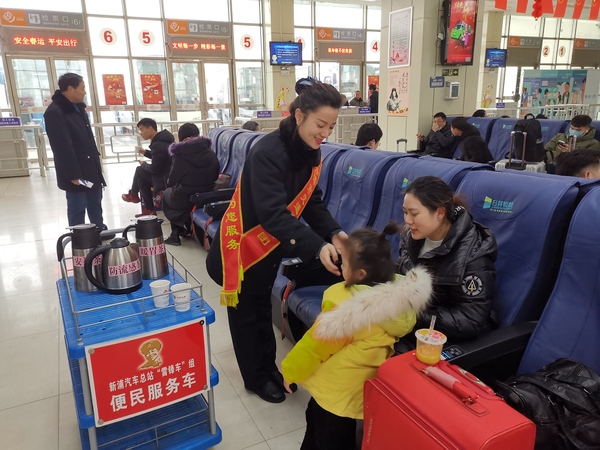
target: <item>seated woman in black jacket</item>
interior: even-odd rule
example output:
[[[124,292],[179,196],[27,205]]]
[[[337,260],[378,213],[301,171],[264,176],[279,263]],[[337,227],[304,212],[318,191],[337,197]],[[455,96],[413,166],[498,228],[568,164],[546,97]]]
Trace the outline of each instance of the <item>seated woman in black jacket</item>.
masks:
[[[461,153],[459,159],[465,161],[484,163],[489,163],[493,158],[487,144],[480,134],[478,129],[474,126],[468,123],[466,117],[455,117],[451,123],[451,133],[458,138],[458,145]]]
[[[478,223],[474,222],[463,201],[457,197],[446,183],[437,177],[426,176],[418,178],[408,186],[403,204],[405,225],[402,235],[400,254],[398,261],[399,273],[405,274],[416,265],[427,267],[433,276],[434,295],[428,307],[417,319],[415,329],[428,328],[432,314],[437,316],[435,328],[444,333],[450,341],[476,338],[481,332],[492,328],[494,323],[491,317],[495,286],[497,244],[491,230]],[[397,350],[406,351],[414,347],[414,333],[410,333],[401,342]]]
[[[190,214],[194,205],[188,200],[191,195],[198,192],[204,192],[213,190],[214,184],[219,175],[219,163],[216,155],[211,149],[211,142],[208,138],[200,137],[198,127],[191,123],[185,123],[178,130],[179,142],[172,144],[169,148],[169,152],[172,157],[172,164],[170,174],[167,183],[167,188],[164,192],[162,202],[163,212],[171,223],[171,234],[164,242],[171,245],[181,245],[180,236],[188,234],[191,229],[191,221]]]

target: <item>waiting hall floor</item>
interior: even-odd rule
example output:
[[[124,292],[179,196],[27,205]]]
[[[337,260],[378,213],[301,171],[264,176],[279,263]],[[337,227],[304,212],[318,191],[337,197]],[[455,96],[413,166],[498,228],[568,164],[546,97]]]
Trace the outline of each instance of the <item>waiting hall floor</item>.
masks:
[[[65,193],[57,188],[55,172],[52,168],[44,179],[33,169],[30,177],[0,178],[0,303],[0,448],[10,450],[79,450],[81,446],[63,335],[56,285],[60,270],[56,257],[56,242],[58,237],[67,232],[66,202]],[[244,389],[232,348],[225,308],[218,302],[219,288],[207,275],[205,265],[206,252],[194,239],[183,239],[181,247],[167,247],[203,284],[204,297],[216,313],[216,322],[210,327],[212,360],[220,375],[220,382],[215,388],[216,417],[223,434],[222,443],[215,447],[221,450],[298,450],[303,437],[305,428],[304,411],[310,397],[306,391],[300,389],[280,404],[269,404]],[[120,196],[129,189],[136,163],[122,163],[103,166],[108,185],[103,196],[104,218],[109,228],[125,228],[139,211],[139,205],[124,203]],[[291,348],[291,342],[278,338],[278,363]],[[165,237],[170,233],[168,222],[162,226]]]

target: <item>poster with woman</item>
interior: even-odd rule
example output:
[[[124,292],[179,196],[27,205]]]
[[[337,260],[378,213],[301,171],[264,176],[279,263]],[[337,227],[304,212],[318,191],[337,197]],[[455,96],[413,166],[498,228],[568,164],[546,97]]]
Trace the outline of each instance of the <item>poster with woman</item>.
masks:
[[[412,33],[412,7],[408,7],[397,11],[391,12],[389,19],[389,49],[388,68],[410,66],[411,37]]]
[[[408,107],[409,95],[408,96],[409,84],[410,68],[405,68],[389,70],[388,81],[388,90],[389,94],[386,101],[386,108],[388,115],[404,117],[408,116],[409,105]],[[382,105],[382,100],[383,98],[380,93],[380,105]]]

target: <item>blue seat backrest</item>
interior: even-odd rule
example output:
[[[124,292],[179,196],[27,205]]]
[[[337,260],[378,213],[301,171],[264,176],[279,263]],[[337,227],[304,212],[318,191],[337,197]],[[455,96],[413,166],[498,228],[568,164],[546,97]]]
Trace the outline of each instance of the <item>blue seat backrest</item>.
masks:
[[[209,130],[208,137],[212,142],[212,147],[211,145],[212,150],[216,153],[218,152],[218,138],[221,134],[227,130],[227,128],[213,128]]]
[[[372,227],[380,232],[392,219],[401,225],[404,223],[403,202],[406,189],[411,182],[422,176],[435,176],[440,178],[448,184],[453,190],[457,189],[461,181],[469,171],[474,170],[492,171],[493,169],[490,165],[451,160],[433,157],[404,157],[395,162],[387,173],[384,181],[378,210]],[[390,237],[392,256],[394,260],[398,257],[400,241],[399,233]]]
[[[474,126],[479,130],[480,134],[485,141],[489,143],[489,141],[493,126],[497,119],[496,118],[476,117],[470,117],[466,119],[468,123]]]
[[[600,230],[597,226],[600,221],[600,187],[596,187],[586,194],[577,207],[571,220],[559,274],[553,291],[528,345],[520,365],[519,373],[535,372],[545,365],[561,357],[573,358],[582,362],[600,373],[600,352],[597,347],[600,339]]]
[[[563,120],[558,120],[542,119],[539,120],[541,127],[543,141],[544,145],[548,143],[555,135],[562,132],[565,128],[567,121]]]
[[[358,147],[346,144],[329,143],[325,143],[321,145],[322,164],[321,175],[319,179],[318,185],[323,193],[323,200],[327,203],[331,189],[332,175],[335,169],[338,160],[345,151],[350,150],[357,150]]]
[[[512,132],[514,126],[518,119],[512,118],[506,118],[504,119],[498,119],[494,122],[488,143],[488,146],[494,160],[499,160],[504,159],[505,155],[509,152],[511,132]]]
[[[366,151],[355,147],[342,153],[336,163],[331,177],[330,190],[327,196],[326,204],[333,217],[337,220],[344,231],[350,232],[357,228],[371,226],[375,218],[375,214],[378,210],[383,182],[389,169],[396,160],[403,157],[401,154],[381,151]]]
[[[235,187],[240,175],[245,162],[246,157],[251,147],[263,137],[266,133],[252,132],[242,132],[235,136],[234,137],[231,142],[231,154],[227,165],[223,171],[231,175],[231,182],[230,187]]]
[[[600,141],[600,121],[593,121],[592,120],[591,125],[594,126],[596,130],[595,135],[595,139]]]
[[[226,173],[227,168],[231,155],[232,145],[235,138],[242,133],[253,133],[245,130],[233,129],[225,129],[220,133],[219,133],[217,138],[213,140],[213,144],[219,163],[221,172]]]
[[[553,269],[557,266],[563,238],[579,192],[577,179],[544,174],[524,173],[510,170],[498,172],[469,172],[462,181],[457,192],[467,204],[475,221],[489,227],[495,235],[498,246],[496,286],[497,290],[494,305],[499,325],[505,326],[539,318],[553,285]]]

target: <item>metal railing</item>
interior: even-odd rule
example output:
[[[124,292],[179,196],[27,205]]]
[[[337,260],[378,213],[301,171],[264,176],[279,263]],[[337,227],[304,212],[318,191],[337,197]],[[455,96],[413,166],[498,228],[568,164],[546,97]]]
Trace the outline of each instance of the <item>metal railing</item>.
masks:
[[[0,130],[13,131],[12,136],[8,138],[4,137],[0,140],[0,143],[9,144],[2,147],[6,148],[12,145],[15,150],[16,154],[21,153],[23,156],[12,156],[8,157],[0,156],[0,173],[7,173],[28,171],[36,168],[30,167],[30,163],[37,163],[40,171],[40,175],[44,177],[48,168],[48,161],[44,139],[43,130],[41,125],[20,125],[2,126]],[[29,157],[30,152],[34,153],[36,157]],[[9,167],[14,165],[20,166],[15,168]]]
[[[528,114],[532,114],[536,116],[541,113],[549,119],[564,120],[569,120],[576,115],[586,114],[590,116],[594,120],[600,119],[600,104],[564,104],[560,105],[550,105],[526,107],[520,107],[516,106],[507,108],[483,108],[486,112],[487,117],[494,117],[498,118],[503,116],[507,116],[513,118],[522,118]]]

